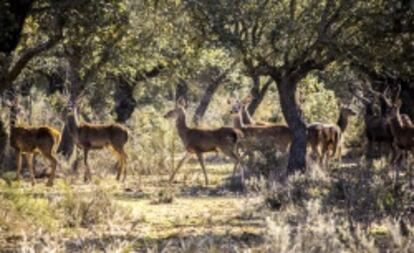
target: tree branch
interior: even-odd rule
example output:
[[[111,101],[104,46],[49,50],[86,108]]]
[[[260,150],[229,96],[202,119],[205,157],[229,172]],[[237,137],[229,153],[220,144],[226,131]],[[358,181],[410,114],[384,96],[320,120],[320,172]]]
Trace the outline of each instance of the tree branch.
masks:
[[[21,53],[19,57],[13,65],[7,72],[3,82],[0,86],[0,93],[12,86],[14,80],[18,77],[30,60],[39,54],[52,48],[59,42],[62,37],[62,27],[60,27],[59,33],[48,40],[38,44],[38,45],[29,48],[25,50]]]

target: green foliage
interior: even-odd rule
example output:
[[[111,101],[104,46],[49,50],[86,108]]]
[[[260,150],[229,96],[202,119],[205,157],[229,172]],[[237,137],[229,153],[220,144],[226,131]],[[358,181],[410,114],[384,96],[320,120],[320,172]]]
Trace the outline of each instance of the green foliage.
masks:
[[[19,184],[14,184],[13,186],[1,187],[2,191],[2,195],[0,197],[0,203],[2,203],[2,210],[0,213],[0,230],[7,232],[9,231],[20,232],[19,230],[26,231],[31,231],[37,228],[41,228],[50,231],[56,230],[58,227],[57,217],[54,209],[50,202],[47,200],[39,198],[34,198],[30,195],[34,192],[27,192],[21,188]]]
[[[305,117],[306,122],[315,122],[332,123],[336,123],[339,113],[338,102],[333,91],[326,89],[324,83],[319,82],[317,78],[313,76],[309,76],[302,81],[298,92],[302,103],[301,107]]]

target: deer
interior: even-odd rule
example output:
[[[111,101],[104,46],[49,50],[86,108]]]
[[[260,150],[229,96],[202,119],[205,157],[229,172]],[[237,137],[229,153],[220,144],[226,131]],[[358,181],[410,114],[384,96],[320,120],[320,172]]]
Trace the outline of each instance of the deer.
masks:
[[[308,145],[310,145],[314,151],[317,151],[318,157],[322,166],[328,158],[334,157],[340,161],[342,156],[342,137],[348,125],[350,115],[351,116],[355,116],[358,114],[348,106],[343,106],[339,104],[340,111],[338,119],[336,124],[331,124],[313,123],[308,125]]]
[[[55,177],[56,169],[58,162],[56,158],[56,153],[61,137],[61,135],[59,131],[51,126],[41,126],[37,127],[29,126],[17,126],[17,120],[16,118],[18,109],[17,100],[16,98],[12,104],[8,104],[12,108],[16,108],[16,112],[11,112],[10,117],[10,146],[15,149],[17,153],[16,156],[17,171],[16,176],[17,180],[20,180],[21,174],[23,156],[25,156],[28,166],[30,174],[32,186],[35,186],[36,182],[34,173],[35,169],[33,163],[33,157],[40,152],[46,159],[50,161],[51,171],[49,175],[49,178],[46,184],[49,187],[53,186]]]
[[[79,114],[75,105],[70,110],[67,120],[67,127],[77,147],[83,150],[85,170],[84,177],[84,181],[87,182],[91,179],[91,173],[88,161],[88,155],[90,150],[98,150],[108,148],[113,151],[117,158],[117,171],[116,180],[120,181],[121,177],[123,182],[125,181],[127,174],[126,167],[127,159],[127,155],[124,149],[124,147],[128,140],[129,136],[128,130],[123,126],[119,124],[94,124],[82,122],[81,124],[79,121]]]
[[[231,106],[230,114],[234,114],[238,116],[233,118],[233,123],[234,127],[239,128],[246,126],[262,126],[273,125],[271,124],[266,122],[254,120],[249,111],[248,112],[248,107],[252,101],[253,99],[252,95],[247,96],[241,100],[236,100],[228,99],[227,101]]]
[[[378,143],[380,150],[383,145],[391,148],[391,159],[394,160],[396,155],[395,145],[393,145],[394,137],[391,132],[390,122],[388,121],[389,114],[393,106],[387,97],[386,92],[387,94],[388,89],[386,89],[381,93],[374,90],[368,83],[365,87],[369,94],[373,95],[373,98],[369,99],[365,97],[360,95],[349,85],[349,89],[353,96],[360,100],[364,106],[365,111],[364,114],[365,130],[365,134],[368,144],[368,151],[372,150],[372,146],[376,143]],[[408,115],[402,113],[400,116],[402,124],[407,126],[412,125],[412,123]],[[380,111],[379,113],[375,111],[375,107],[378,100],[380,105]],[[394,97],[398,97],[400,92],[400,86],[397,91],[397,95]]]
[[[411,153],[414,154],[414,125],[406,125],[404,124],[400,113],[400,109],[402,104],[402,100],[398,99],[392,108],[389,118],[388,118],[390,125],[391,132],[394,138],[393,141],[394,146],[401,151],[395,158],[394,162],[400,158],[400,160],[404,158]],[[399,166],[397,166],[396,173],[396,181],[398,181],[398,170]],[[412,174],[410,168],[410,186],[412,185],[411,178]]]
[[[264,122],[256,123],[252,118],[247,109],[248,106],[252,99],[250,95],[241,100],[233,100],[229,99],[228,102],[231,106],[230,114],[233,114],[233,125],[234,127],[242,130],[245,135],[245,139],[242,141],[241,145],[246,151],[245,155],[248,155],[250,150],[255,149],[274,148],[283,153],[288,152],[291,142],[292,136],[288,126],[280,124],[275,124]],[[323,154],[322,151],[322,143],[324,136],[322,129],[323,124],[317,123],[308,125],[307,133],[308,131],[308,146],[311,147],[312,151],[317,157],[317,161],[322,161]]]
[[[241,100],[236,100],[234,101],[228,100],[228,102],[231,106],[230,113],[233,117],[233,126],[243,132],[245,138],[241,140],[241,147],[247,151],[245,155],[252,149],[275,148],[282,153],[286,153],[290,146],[292,137],[290,129],[287,125],[279,124],[275,124],[258,121],[260,122],[254,121],[247,109],[248,106],[252,99],[251,95]]]
[[[241,164],[240,156],[238,153],[238,143],[243,137],[243,133],[237,129],[229,127],[223,127],[212,129],[192,128],[186,125],[186,114],[185,110],[188,104],[181,98],[176,101],[175,107],[169,111],[164,116],[165,119],[175,119],[175,123],[178,134],[185,148],[186,152],[170,176],[169,180],[170,184],[173,181],[176,174],[189,157],[191,154],[196,154],[204,175],[205,185],[208,186],[208,178],[206,168],[204,162],[203,154],[209,152],[220,152],[234,161],[233,175],[234,175],[238,167],[241,166],[241,181],[244,182],[244,170]]]

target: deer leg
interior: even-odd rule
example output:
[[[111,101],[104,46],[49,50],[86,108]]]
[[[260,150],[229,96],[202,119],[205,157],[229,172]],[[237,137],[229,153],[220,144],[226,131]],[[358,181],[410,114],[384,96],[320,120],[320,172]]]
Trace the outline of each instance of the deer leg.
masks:
[[[17,162],[16,160],[17,166],[16,179],[19,180],[20,180],[21,174],[22,160],[22,156],[23,156],[22,152],[18,151],[16,158]]]
[[[342,160],[342,145],[343,144],[339,143],[337,149],[336,154],[337,152],[336,156],[336,160],[339,162],[343,161]]]
[[[89,166],[87,161],[88,159],[88,154],[89,150],[86,148],[84,148],[84,162],[85,166],[84,181],[87,182],[91,180],[91,174]]]
[[[240,172],[242,184],[244,181],[244,169],[242,165],[241,167],[241,159],[237,152],[238,151],[232,150],[222,149],[222,152],[227,156],[231,158],[235,163],[233,170],[233,178],[235,175],[235,173],[238,169],[240,166]]]
[[[124,182],[126,178],[126,170],[125,166],[126,160],[126,155],[124,151],[122,150],[116,150],[116,151],[118,155],[118,171],[116,179],[119,181],[120,180],[122,175],[123,175],[123,177],[122,181]]]
[[[36,184],[35,179],[35,177],[33,167],[33,154],[28,153],[27,155],[26,153],[26,159],[29,169],[31,179],[31,183],[33,187]]]
[[[204,160],[203,155],[202,153],[196,153],[197,155],[197,157],[202,168],[204,176],[206,186],[208,186],[208,179],[206,169],[204,164]]]
[[[74,152],[73,156],[74,158],[73,162],[71,166],[71,170],[73,174],[77,176],[78,174],[78,166],[79,162],[78,151],[78,147],[75,145],[73,152]]]
[[[118,160],[116,164],[117,169],[117,173],[116,180],[119,181],[121,177],[122,173],[122,161],[123,159],[121,154],[117,152],[116,152]]]
[[[185,162],[188,158],[189,154],[190,153],[186,152],[182,159],[179,162],[177,166],[173,171],[173,172],[170,177],[169,180],[170,184],[172,182],[174,178],[176,173],[177,173],[180,168]]]
[[[50,173],[48,181],[46,185],[49,187],[53,186],[53,182],[55,177],[56,169],[58,163],[56,157],[55,159],[54,155],[47,153],[42,154],[50,161],[51,165],[51,173]]]
[[[122,161],[123,173],[123,177],[122,181],[124,182],[126,180],[127,172],[127,154],[126,156],[125,152],[123,152],[122,157]]]

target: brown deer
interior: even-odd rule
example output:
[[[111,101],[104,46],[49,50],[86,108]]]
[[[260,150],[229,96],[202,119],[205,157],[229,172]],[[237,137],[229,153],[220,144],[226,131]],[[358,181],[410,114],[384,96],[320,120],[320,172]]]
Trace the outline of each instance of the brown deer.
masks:
[[[36,182],[35,181],[33,161],[33,156],[38,153],[40,153],[51,162],[51,170],[47,184],[47,186],[53,186],[56,170],[58,163],[56,157],[56,151],[59,144],[61,135],[59,131],[50,126],[33,127],[29,126],[16,126],[16,120],[17,112],[10,114],[10,145],[16,150],[17,154],[16,161],[17,159],[17,180],[19,180],[21,175],[22,161],[23,154],[25,156],[30,173],[32,186],[34,186]],[[18,108],[17,104],[12,105],[12,108]]]
[[[232,159],[235,163],[233,174],[234,174],[238,167],[241,166],[241,178],[243,183],[244,177],[244,172],[240,162],[240,157],[237,150],[238,143],[243,137],[243,133],[236,129],[229,127],[223,127],[215,129],[209,129],[191,128],[187,126],[185,109],[186,105],[182,99],[179,99],[174,108],[165,114],[163,118],[174,118],[176,122],[176,126],[179,136],[185,147],[186,151],[185,155],[179,162],[177,166],[173,171],[169,179],[170,183],[174,180],[175,175],[188,158],[190,154],[196,154],[199,162],[203,171],[206,187],[208,184],[208,179],[206,169],[204,163],[203,153],[210,152],[221,152]]]
[[[124,150],[124,146],[128,140],[128,130],[124,127],[118,124],[99,124],[79,123],[77,110],[75,106],[69,114],[67,123],[68,129],[77,146],[83,150],[84,154],[84,162],[85,166],[84,181],[86,182],[91,179],[91,174],[88,162],[88,154],[90,150],[102,149],[106,147],[110,148],[116,155],[118,159],[117,166],[117,174],[116,179],[120,181],[122,174],[123,176],[122,181],[125,181],[127,172],[126,171],[126,164],[127,156]]]
[[[387,97],[386,92],[387,94],[388,88],[381,93],[374,90],[370,85],[366,84],[363,88],[365,88],[365,92],[368,96],[362,96],[357,93],[354,88],[349,85],[349,89],[352,94],[361,101],[364,106],[365,112],[364,111],[365,134],[368,143],[367,150],[369,152],[373,151],[373,146],[377,143],[380,150],[384,146],[391,148],[391,156],[393,161],[396,155],[396,151],[393,144],[394,140],[394,137],[391,132],[390,122],[388,119],[393,106]],[[413,124],[407,114],[400,115],[402,123],[408,126]],[[375,108],[379,103],[380,111],[376,112]],[[395,97],[399,97],[400,89],[399,87]],[[372,99],[367,97],[372,96]]]
[[[236,100],[228,99],[228,104],[232,105],[231,106],[230,114],[236,115],[240,117],[234,117],[233,119],[233,123],[234,127],[239,128],[246,126],[261,126],[272,125],[268,123],[261,121],[257,121],[253,119],[248,110],[248,107],[254,98],[250,95],[248,95],[248,96],[241,100]]]
[[[254,121],[247,109],[248,106],[251,101],[251,96],[249,96],[244,99],[233,101],[229,100],[228,102],[231,103],[231,107],[230,114],[233,115],[233,126],[243,132],[245,138],[241,140],[240,146],[245,150],[247,155],[249,151],[257,149],[260,150],[271,148],[275,148],[279,151],[284,153],[288,151],[291,143],[291,132],[288,126],[280,124],[274,124]]]
[[[234,127],[241,129],[245,135],[245,138],[241,141],[241,145],[245,151],[246,149],[245,155],[248,155],[251,150],[267,148],[274,148],[283,153],[288,152],[291,142],[291,133],[288,126],[284,125],[261,122],[259,124],[254,121],[248,111],[247,108],[251,100],[251,96],[248,96],[241,100],[228,100],[228,103],[231,104],[231,108],[230,112],[233,116],[233,123]],[[311,124],[308,128],[308,146],[311,147],[312,151],[316,156],[318,161],[322,161],[323,154],[322,153],[322,142],[324,135],[322,129],[322,124]]]
[[[400,112],[400,108],[402,104],[402,101],[398,99],[394,106],[392,108],[389,119],[391,131],[394,138],[394,146],[400,150],[399,154],[396,155],[394,162],[398,160],[398,158],[402,159],[407,157],[404,157],[410,153],[414,154],[414,125],[404,125],[401,116]],[[396,181],[398,181],[398,170],[399,166],[397,166],[396,175]],[[411,169],[410,172],[410,187],[412,183],[411,180]]]
[[[341,159],[342,149],[342,136],[346,129],[348,125],[350,115],[355,117],[356,113],[352,108],[340,106],[340,111],[337,123],[335,124],[331,124],[313,123],[308,125],[308,144],[313,147],[314,152],[317,148],[318,160],[319,158],[322,165],[326,163],[328,158],[335,157],[339,160]]]

